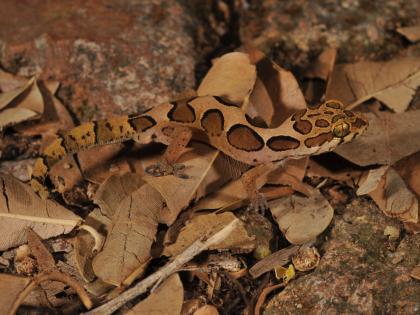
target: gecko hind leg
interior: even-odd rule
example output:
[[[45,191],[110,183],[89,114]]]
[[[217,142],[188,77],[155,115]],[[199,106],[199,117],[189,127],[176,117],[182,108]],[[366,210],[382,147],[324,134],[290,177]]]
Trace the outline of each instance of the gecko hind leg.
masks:
[[[189,178],[188,175],[183,172],[185,169],[185,165],[176,162],[183,153],[190,140],[192,136],[192,130],[187,127],[175,127],[173,131],[170,136],[171,140],[167,148],[161,161],[155,164],[151,165],[146,168],[146,172],[151,175],[157,177],[162,176],[173,175],[180,178]]]

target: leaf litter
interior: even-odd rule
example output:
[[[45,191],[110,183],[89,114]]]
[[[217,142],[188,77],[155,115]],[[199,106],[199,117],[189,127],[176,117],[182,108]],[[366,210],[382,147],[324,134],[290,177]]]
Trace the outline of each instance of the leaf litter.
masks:
[[[255,122],[267,126],[277,126],[294,111],[307,107],[305,98],[315,100],[336,98],[353,108],[368,111],[367,100],[374,98],[396,113],[381,112],[367,113],[370,124],[368,131],[353,142],[338,148],[328,156],[338,162],[333,170],[329,162],[316,158],[289,161],[279,168],[261,168],[258,186],[269,201],[273,222],[251,218],[240,207],[249,202],[241,181],[243,175],[254,170],[225,157],[214,149],[194,142],[180,159],[187,167],[189,179],[182,179],[171,176],[161,177],[130,173],[132,169],[138,170],[159,160],[160,155],[128,160],[118,154],[131,150],[121,145],[79,153],[77,163],[71,156],[50,172],[56,188],[69,204],[79,204],[67,199],[65,194],[86,180],[99,187],[90,201],[100,207],[82,216],[92,234],[79,230],[74,238],[73,265],[95,298],[102,296],[103,306],[87,314],[108,314],[136,296],[145,292],[154,285],[157,289],[131,309],[129,313],[155,311],[158,304],[160,314],[176,306],[175,313],[180,313],[184,298],[183,282],[175,272],[198,253],[209,251],[221,260],[224,250],[251,264],[243,268],[256,278],[292,261],[294,265],[283,269],[283,282],[268,287],[255,303],[257,314],[269,291],[288,285],[296,275],[288,270],[307,271],[317,267],[320,257],[316,248],[307,245],[318,239],[332,221],[334,210],[324,194],[332,181],[351,186],[360,194],[369,194],[384,214],[397,218],[413,229],[418,223],[418,198],[417,171],[419,163],[418,153],[420,149],[417,110],[406,111],[418,85],[418,60],[412,58],[398,59],[387,62],[367,62],[335,66],[337,51],[332,49],[323,52],[304,76],[309,80],[322,80],[326,93],[311,82],[303,93],[292,73],[281,68],[257,51],[227,54],[217,59],[197,90],[197,95],[217,95],[247,111]],[[43,239],[65,235],[82,224],[82,218],[51,200],[42,201],[27,187],[8,175],[1,175],[3,186],[3,209],[0,215],[0,230],[8,232],[1,243],[3,251],[21,245],[28,241],[34,252],[30,256],[38,270],[34,279],[39,279],[46,270],[57,272],[54,260],[38,238],[24,232],[30,226]],[[42,133],[44,144],[63,126],[67,129],[73,125],[67,111],[54,95],[58,87],[57,82],[38,82],[0,73],[1,109],[20,108],[32,111],[34,115],[15,120],[2,113],[5,127],[15,124],[15,131],[25,135]],[[13,288],[15,295],[4,297],[3,309],[10,310],[19,295],[32,282],[31,278],[2,274],[3,280]],[[216,299],[229,284],[212,271],[201,273],[199,282],[212,292],[207,298]],[[153,262],[158,262],[168,256],[171,262],[156,272]],[[266,224],[277,230],[278,236],[270,227],[259,237],[257,228]],[[201,313],[217,312],[216,308],[201,304]],[[219,241],[206,245],[206,239],[215,235],[223,235]],[[292,246],[278,248],[280,235]],[[137,279],[142,280],[126,292],[120,293]],[[25,120],[40,118],[39,123],[21,124]],[[266,254],[260,256],[257,250],[262,244]],[[104,161],[91,158],[104,155]],[[230,232],[224,235],[226,227],[231,227]],[[124,295],[135,289],[135,295]],[[246,271],[238,279],[247,278]],[[165,232],[174,235],[165,239]],[[201,261],[210,259],[203,254]],[[247,228],[247,224],[254,225],[254,229]],[[188,252],[194,247],[194,255]],[[43,112],[51,113],[43,117]],[[110,302],[105,303],[106,295]]]

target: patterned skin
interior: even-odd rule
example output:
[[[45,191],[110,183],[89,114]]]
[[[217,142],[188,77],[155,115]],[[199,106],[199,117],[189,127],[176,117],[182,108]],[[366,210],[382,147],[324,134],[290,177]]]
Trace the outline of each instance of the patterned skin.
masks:
[[[164,175],[173,173],[182,168],[178,165],[174,168],[175,163],[192,136],[202,140],[235,159],[250,165],[257,165],[323,153],[335,149],[339,144],[348,142],[364,132],[369,122],[360,114],[345,109],[339,101],[330,100],[316,106],[295,113],[277,128],[262,128],[253,125],[243,111],[235,105],[225,102],[221,97],[203,96],[162,104],[140,115],[123,116],[85,123],[60,135],[44,151],[41,158],[36,160],[31,180],[31,184],[34,190],[44,197],[48,197],[48,190],[43,186],[50,167],[66,155],[90,148],[94,146],[126,141],[131,139],[141,143],[160,142],[169,145],[165,157],[166,162],[148,170],[155,175]]]

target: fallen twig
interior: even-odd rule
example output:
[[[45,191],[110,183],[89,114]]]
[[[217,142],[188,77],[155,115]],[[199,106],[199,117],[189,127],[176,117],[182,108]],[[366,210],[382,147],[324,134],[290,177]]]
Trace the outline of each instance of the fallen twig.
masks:
[[[156,288],[161,282],[179,269],[187,262],[203,251],[215,244],[220,242],[229,236],[239,222],[239,219],[235,219],[218,232],[211,236],[207,239],[201,238],[197,240],[186,249],[171,262],[156,272],[146,278],[114,299],[84,314],[87,315],[108,315],[113,313],[123,305],[132,299],[146,292],[148,288],[152,287]]]

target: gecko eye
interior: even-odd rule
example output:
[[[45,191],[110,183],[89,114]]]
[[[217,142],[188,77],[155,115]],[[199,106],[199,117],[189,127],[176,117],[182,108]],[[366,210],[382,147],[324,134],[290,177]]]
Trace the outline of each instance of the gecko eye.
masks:
[[[350,132],[350,125],[346,122],[343,121],[334,126],[333,131],[334,136],[339,138],[343,138],[349,134]]]

